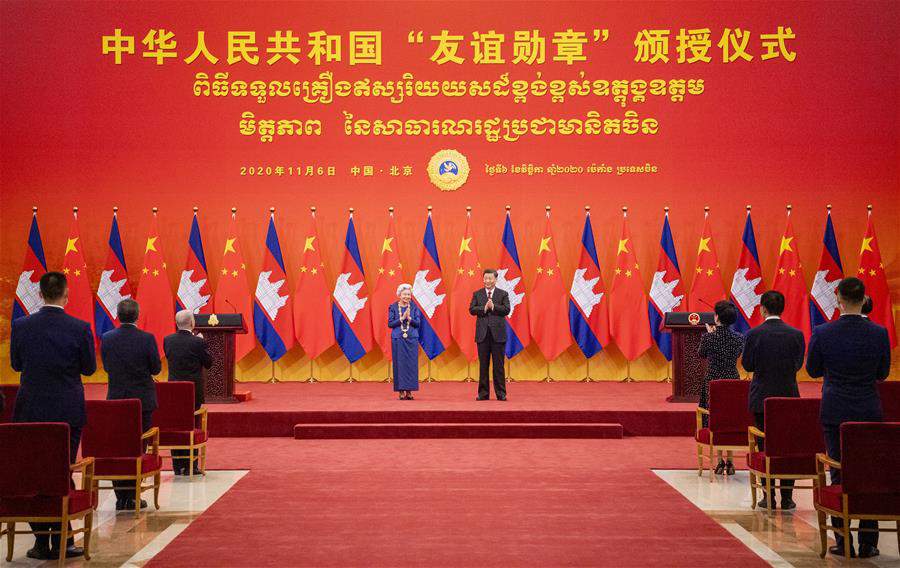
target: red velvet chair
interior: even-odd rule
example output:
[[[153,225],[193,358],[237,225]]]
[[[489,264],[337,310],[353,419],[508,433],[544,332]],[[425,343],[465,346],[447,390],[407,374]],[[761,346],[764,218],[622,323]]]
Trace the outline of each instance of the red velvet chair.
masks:
[[[704,450],[708,451],[710,483],[714,478],[715,453],[719,451],[748,451],[747,428],[754,423],[748,408],[749,382],[735,379],[709,381],[709,409],[696,408],[696,423],[695,440],[697,444],[698,476],[702,476],[704,465]],[[708,427],[702,427],[702,415],[708,415]]]
[[[888,422],[900,422],[900,381],[883,381],[878,384],[879,394],[881,400],[883,411],[883,421]]]
[[[817,455],[818,476],[815,483],[814,504],[818,514],[821,548],[820,556],[824,557],[827,550],[827,531],[836,527],[828,524],[827,515],[843,518],[843,528],[837,529],[843,533],[846,559],[850,558],[850,530],[859,531],[849,525],[852,519],[894,522],[894,529],[878,527],[880,532],[896,532],[900,546],[900,422],[884,423],[866,423],[856,422],[841,424],[841,449],[842,461],[838,463],[821,453]],[[841,483],[837,485],[826,485],[825,466],[841,469]]]
[[[154,425],[160,429],[160,449],[169,451],[171,455],[171,450],[190,450],[190,456],[182,456],[186,459],[190,458],[189,475],[194,476],[194,457],[199,453],[201,475],[205,471],[206,459],[206,447],[208,439],[208,416],[205,408],[194,411],[194,383],[186,381],[156,382],[157,400],[158,406],[153,415]]]
[[[13,412],[18,391],[20,385],[0,385],[0,390],[3,394],[4,400],[3,408],[0,408],[0,423],[7,423],[12,421]]]
[[[99,487],[99,481],[129,481],[133,484],[135,495],[135,515],[140,514],[140,494],[153,488],[154,507],[159,510],[159,495],[162,461],[159,451],[159,431],[155,427],[144,433],[142,429],[141,402],[137,399],[117,400],[86,400],[87,421],[82,432],[82,456],[94,458],[94,489],[113,489],[113,487]],[[144,481],[152,477],[152,484],[144,485]]]
[[[47,531],[51,534],[60,534],[60,543],[77,533],[84,533],[83,544],[85,559],[90,559],[90,545],[93,516],[96,500],[93,490],[93,459],[86,458],[72,465],[69,460],[70,444],[68,423],[14,423],[0,425],[0,527],[0,537],[7,536],[7,561],[12,562],[15,534],[33,534],[33,530],[16,530],[16,523],[60,523],[61,530]],[[71,480],[73,471],[82,471],[81,489],[74,489]],[[83,519],[83,528],[69,531],[69,521]],[[59,566],[65,562],[65,547],[60,547]]]
[[[816,454],[825,452],[824,437],[819,419],[821,398],[773,398],[765,399],[765,434],[753,426],[748,427],[749,451],[747,455],[752,501],[751,508],[756,508],[758,487],[771,496],[775,479],[810,480],[810,485],[795,485],[794,489],[814,489],[813,482],[817,477]],[[761,438],[765,440],[764,451],[758,449]],[[768,512],[772,513],[771,502],[767,498]]]

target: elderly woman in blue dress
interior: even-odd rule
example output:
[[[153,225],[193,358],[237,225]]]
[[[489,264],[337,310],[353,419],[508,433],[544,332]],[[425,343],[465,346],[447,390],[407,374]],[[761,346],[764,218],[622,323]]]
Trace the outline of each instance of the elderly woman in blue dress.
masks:
[[[394,391],[399,393],[399,400],[413,400],[412,392],[419,389],[418,372],[419,329],[421,318],[421,312],[412,300],[412,286],[405,283],[397,287],[398,301],[389,306],[388,317],[388,325],[391,329],[393,369],[393,383]]]

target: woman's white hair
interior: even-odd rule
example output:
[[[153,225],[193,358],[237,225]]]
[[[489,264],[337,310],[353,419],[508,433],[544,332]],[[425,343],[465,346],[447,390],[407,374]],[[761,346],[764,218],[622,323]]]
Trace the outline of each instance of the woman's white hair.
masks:
[[[403,291],[407,289],[411,291],[412,293],[412,287],[411,285],[407,283],[403,283],[398,286],[396,291],[396,295],[399,296]]]

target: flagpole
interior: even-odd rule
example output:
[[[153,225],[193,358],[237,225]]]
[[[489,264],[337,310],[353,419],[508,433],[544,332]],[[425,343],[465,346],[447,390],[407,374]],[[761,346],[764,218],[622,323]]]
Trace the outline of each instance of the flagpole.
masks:
[[[658,382],[662,383],[672,383],[671,368],[671,362],[667,359],[666,366],[666,376]],[[704,220],[708,219],[709,210],[710,210],[709,206],[704,206]],[[664,212],[665,218],[668,219],[669,207],[665,205]],[[671,349],[671,343],[670,346]]]
[[[630,367],[630,361],[626,359],[626,375],[622,381],[620,382],[627,383],[635,382],[635,379],[631,376]]]
[[[550,362],[548,359],[546,362],[546,375],[541,382],[553,382],[553,379],[550,375]],[[546,213],[546,217],[549,219],[551,212],[551,206],[546,204],[545,209]]]
[[[586,358],[586,374],[584,378],[583,378],[581,382],[594,382],[590,374],[590,358]]]

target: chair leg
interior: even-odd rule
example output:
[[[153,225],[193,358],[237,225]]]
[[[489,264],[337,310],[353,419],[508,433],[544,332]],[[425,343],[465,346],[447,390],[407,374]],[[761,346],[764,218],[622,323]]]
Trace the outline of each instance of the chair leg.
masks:
[[[64,519],[60,524],[60,542],[59,549],[58,566],[64,566],[66,558],[66,551],[67,547],[66,545],[68,538],[68,522]],[[51,539],[52,541],[52,534]]]
[[[828,546],[827,541],[827,517],[825,513],[820,510],[817,511],[819,531],[820,541],[820,557],[823,558],[826,556]]]
[[[851,558],[851,549],[853,548],[853,544],[851,540],[850,522],[850,518],[843,518],[843,527],[842,532],[844,539],[844,551],[845,559],[849,561]]]
[[[192,479],[194,475],[194,457],[195,455],[193,447],[189,450],[189,477]]]
[[[767,513],[772,515],[773,511],[773,500],[772,479],[769,475],[765,478],[766,488],[766,493],[765,497],[767,508]]]
[[[200,464],[201,472],[205,472],[206,470],[206,447],[205,445],[201,448],[200,453]]]
[[[749,478],[751,493],[751,510],[755,510],[756,506],[757,498],[757,478],[752,472],[749,474]]]
[[[84,517],[84,531],[83,542],[84,558],[88,561],[91,559],[90,554],[90,549],[93,521],[93,511]]]
[[[141,479],[136,477],[135,482],[135,515],[136,517],[140,515],[141,505]]]
[[[709,447],[709,480],[711,484],[714,480],[714,452],[713,447],[711,444]]]
[[[703,446],[697,444],[698,473],[698,477],[702,477],[703,467]]]
[[[12,562],[14,546],[16,525],[15,523],[7,523],[7,551],[6,562]]]
[[[161,473],[157,473],[154,477],[154,503],[156,510],[159,510],[159,494],[161,482]]]

